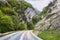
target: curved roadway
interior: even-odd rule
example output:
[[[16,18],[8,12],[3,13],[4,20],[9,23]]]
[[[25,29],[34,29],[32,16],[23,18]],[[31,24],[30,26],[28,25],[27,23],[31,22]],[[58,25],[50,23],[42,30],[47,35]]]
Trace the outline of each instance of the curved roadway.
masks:
[[[13,33],[3,37],[0,37],[0,40],[42,40],[42,39],[37,37],[37,36],[32,33],[32,31],[19,31],[14,33]]]

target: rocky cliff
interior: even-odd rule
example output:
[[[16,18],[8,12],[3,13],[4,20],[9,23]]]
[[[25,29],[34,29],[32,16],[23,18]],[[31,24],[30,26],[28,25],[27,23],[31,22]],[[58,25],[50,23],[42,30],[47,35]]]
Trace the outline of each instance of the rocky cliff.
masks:
[[[36,29],[40,30],[44,30],[42,31],[50,29],[56,29],[60,30],[60,0],[52,0],[54,1],[50,3],[52,3],[49,7],[48,5],[49,9],[46,14],[42,15],[43,16],[42,20],[39,21],[36,26],[39,27]],[[52,4],[53,4],[53,5],[52,6]]]

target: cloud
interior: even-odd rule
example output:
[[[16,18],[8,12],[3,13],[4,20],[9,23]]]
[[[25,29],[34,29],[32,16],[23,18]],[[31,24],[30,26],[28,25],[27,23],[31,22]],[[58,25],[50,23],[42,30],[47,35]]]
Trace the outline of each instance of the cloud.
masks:
[[[32,4],[34,8],[38,9],[38,10],[42,11],[42,9],[48,5],[52,0],[25,0],[28,2]]]

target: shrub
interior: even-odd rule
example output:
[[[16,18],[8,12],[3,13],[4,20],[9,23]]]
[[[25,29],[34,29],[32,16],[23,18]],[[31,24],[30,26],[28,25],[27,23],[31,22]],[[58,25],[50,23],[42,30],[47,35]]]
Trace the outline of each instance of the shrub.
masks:
[[[34,25],[32,21],[28,22],[27,26],[28,25],[27,29],[28,28],[30,30],[34,29]]]
[[[35,16],[36,17],[33,17],[32,21],[35,25],[39,20],[43,19],[39,16]]]
[[[3,16],[3,13],[0,9],[0,17]]]
[[[15,29],[13,29],[13,25],[14,25],[12,20],[10,16],[5,15],[1,17],[0,20],[0,32],[5,32],[10,31]]]
[[[10,15],[17,15],[15,11],[13,9],[6,7],[1,9],[5,14]]]
[[[27,28],[25,23],[24,22],[20,22],[18,25],[18,30],[26,30]]]

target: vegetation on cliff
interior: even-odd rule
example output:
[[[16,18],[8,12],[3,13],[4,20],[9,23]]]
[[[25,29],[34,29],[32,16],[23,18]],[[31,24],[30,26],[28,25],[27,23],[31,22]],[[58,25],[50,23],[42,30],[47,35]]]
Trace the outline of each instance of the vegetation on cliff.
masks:
[[[24,14],[24,10],[25,11],[27,7],[31,7],[32,9],[32,5],[23,0],[23,1],[18,0],[20,1],[16,0],[7,0],[3,1],[1,0],[0,3],[0,33],[3,32],[13,31],[18,30],[23,30],[27,29],[26,24],[27,23],[23,23],[23,21],[26,22],[26,18]]]

